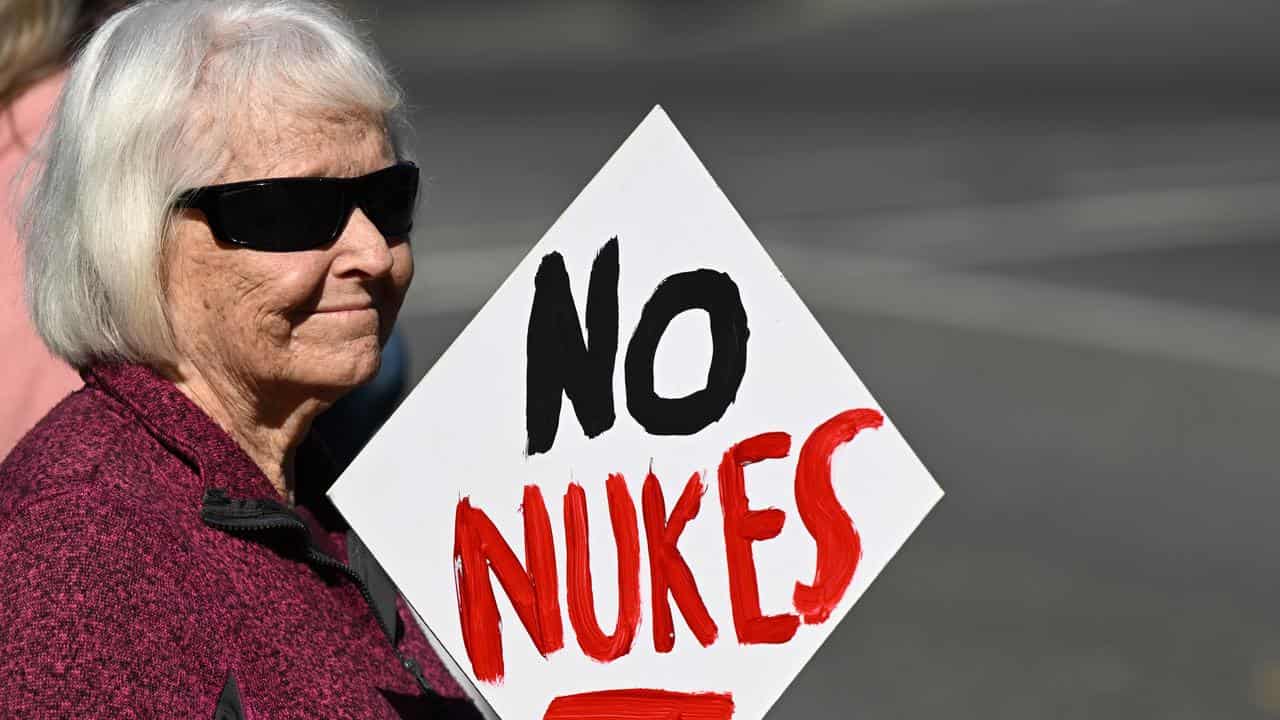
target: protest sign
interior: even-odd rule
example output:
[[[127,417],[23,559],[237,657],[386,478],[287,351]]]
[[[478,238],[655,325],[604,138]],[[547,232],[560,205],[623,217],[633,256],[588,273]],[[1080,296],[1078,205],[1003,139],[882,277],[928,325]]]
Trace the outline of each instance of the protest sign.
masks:
[[[761,718],[937,500],[942,492],[770,259],[663,111],[654,109],[506,280],[330,492],[335,502],[436,636],[502,718]]]

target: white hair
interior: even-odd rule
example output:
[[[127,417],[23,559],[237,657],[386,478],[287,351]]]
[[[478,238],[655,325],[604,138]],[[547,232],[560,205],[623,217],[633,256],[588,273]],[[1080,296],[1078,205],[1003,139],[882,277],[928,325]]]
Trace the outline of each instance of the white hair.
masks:
[[[218,177],[232,121],[246,112],[265,113],[280,111],[361,114],[381,123],[391,139],[398,125],[401,94],[385,67],[348,21],[331,8],[305,0],[157,0],[136,5],[115,15],[94,34],[73,63],[51,125],[34,157],[43,160],[26,199],[21,226],[25,247],[28,303],[36,329],[52,352],[80,369],[96,362],[122,360],[157,365],[177,359],[164,298],[162,254],[172,227],[172,204],[183,189],[212,183]]]

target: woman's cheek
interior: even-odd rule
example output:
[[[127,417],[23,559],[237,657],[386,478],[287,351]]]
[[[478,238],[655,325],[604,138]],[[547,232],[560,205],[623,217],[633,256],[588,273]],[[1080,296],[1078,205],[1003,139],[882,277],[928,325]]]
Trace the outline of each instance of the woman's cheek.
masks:
[[[309,312],[318,306],[324,291],[326,276],[326,265],[322,260],[295,253],[283,253],[278,260],[266,266],[260,278],[260,287],[266,299],[266,303],[274,313],[287,316],[301,312]]]
[[[394,247],[395,259],[392,270],[392,278],[399,301],[402,301],[412,281],[414,274],[414,258],[410,243],[404,242]]]
[[[298,323],[306,318],[315,307],[323,287],[323,272],[316,272],[310,263],[302,264],[279,262],[272,258],[270,262],[261,263],[245,276],[245,291],[240,301],[247,308],[252,308],[253,324],[264,338],[271,338],[275,344],[284,344],[290,340]]]

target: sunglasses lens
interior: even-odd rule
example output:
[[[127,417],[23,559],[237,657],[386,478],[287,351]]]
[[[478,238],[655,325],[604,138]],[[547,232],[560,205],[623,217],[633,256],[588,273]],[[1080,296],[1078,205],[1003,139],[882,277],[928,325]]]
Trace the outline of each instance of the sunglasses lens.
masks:
[[[367,176],[362,183],[360,205],[365,214],[385,237],[404,237],[411,230],[418,186],[418,169],[410,164],[402,163]]]
[[[418,168],[406,161],[357,179],[305,178],[286,178],[203,188],[212,194],[200,207],[211,214],[210,225],[222,240],[257,250],[279,252],[314,249],[334,241],[340,234],[356,203],[386,238],[405,237],[411,229],[418,185]]]
[[[278,252],[304,250],[319,247],[333,240],[345,219],[342,187],[314,182],[281,182],[227,191],[218,198],[218,210],[222,220],[222,231],[230,241],[253,249]]]

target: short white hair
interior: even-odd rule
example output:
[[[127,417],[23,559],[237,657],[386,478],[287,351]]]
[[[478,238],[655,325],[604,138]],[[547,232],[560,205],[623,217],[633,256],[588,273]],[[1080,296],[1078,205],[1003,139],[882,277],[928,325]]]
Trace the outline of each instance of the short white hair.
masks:
[[[51,351],[79,369],[98,362],[127,361],[158,365],[177,360],[163,288],[162,257],[172,226],[172,204],[183,189],[209,184],[218,177],[232,122],[244,113],[277,111],[363,114],[382,124],[392,141],[400,124],[401,93],[380,60],[347,19],[329,7],[305,0],[158,0],[138,4],[115,15],[94,34],[73,63],[52,121],[34,157],[43,163],[35,175],[22,212],[27,298],[35,327]]]

